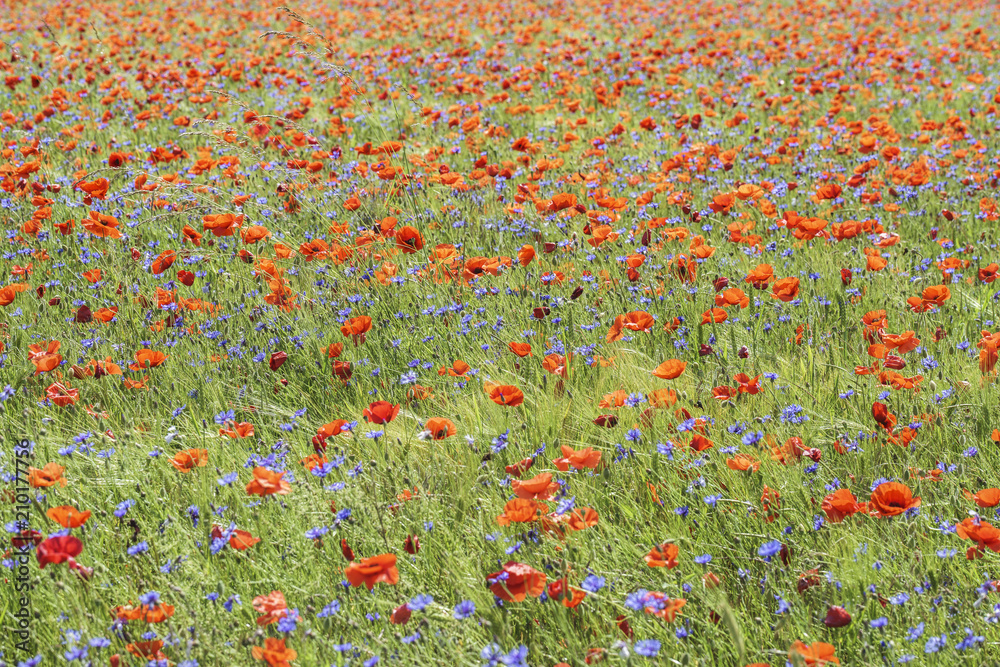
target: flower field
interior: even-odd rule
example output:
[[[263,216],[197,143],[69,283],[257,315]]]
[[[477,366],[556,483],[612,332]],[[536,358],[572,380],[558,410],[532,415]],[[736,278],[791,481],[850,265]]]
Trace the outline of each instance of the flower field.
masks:
[[[998,407],[1000,166],[1000,64],[994,48],[1000,9],[991,3],[873,0],[796,3],[353,0],[285,7],[206,2],[42,3],[31,0],[0,16],[0,225],[4,234],[0,262],[0,666],[417,665],[1000,665],[1000,418]]]

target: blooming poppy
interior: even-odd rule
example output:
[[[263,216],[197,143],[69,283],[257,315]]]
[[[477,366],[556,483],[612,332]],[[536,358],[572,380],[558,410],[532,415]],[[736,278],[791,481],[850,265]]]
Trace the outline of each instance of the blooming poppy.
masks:
[[[363,418],[369,422],[380,425],[388,423],[394,420],[398,414],[400,409],[400,405],[391,403],[386,401],[376,401],[363,410]]]
[[[873,491],[868,505],[869,513],[874,517],[887,517],[899,515],[908,510],[920,506],[922,500],[918,497],[914,498],[911,489],[904,484],[896,482],[883,482]]]
[[[670,359],[660,364],[657,368],[652,371],[652,375],[659,378],[667,380],[674,379],[680,376],[684,371],[686,367],[686,362],[675,359]]]
[[[445,418],[434,417],[427,420],[425,424],[425,428],[433,440],[442,440],[457,434],[457,429],[455,425],[452,421]]]
[[[207,465],[208,459],[208,453],[207,449],[190,449],[184,451],[178,452],[173,458],[167,459],[177,470],[183,473],[188,473],[196,467],[203,467]]]
[[[266,637],[264,647],[254,646],[251,649],[252,656],[257,660],[261,660],[267,663],[271,667],[290,667],[290,661],[296,659],[298,653],[285,645],[286,639],[282,638]]]
[[[260,466],[253,468],[253,479],[246,485],[246,494],[251,495],[267,496],[270,495],[285,495],[291,492],[291,487],[289,483],[282,479],[284,472],[274,472]]]
[[[514,561],[508,561],[500,571],[489,574],[487,579],[490,589],[496,597],[506,602],[520,602],[525,600],[527,596],[538,597],[544,592],[547,578],[545,574],[536,570],[525,564]]]
[[[83,544],[78,538],[68,535],[51,537],[39,543],[36,548],[36,556],[41,569],[50,564],[58,564],[72,560],[82,552]]]
[[[562,457],[555,459],[553,462],[560,471],[568,471],[570,467],[578,470],[587,469],[593,470],[600,464],[602,453],[589,447],[579,450],[575,450],[571,447],[566,445],[561,445]]]
[[[523,403],[524,395],[520,389],[511,385],[497,385],[490,388],[488,391],[490,399],[495,403],[502,406],[515,407]]]
[[[840,664],[839,659],[835,655],[835,646],[822,642],[814,642],[810,645],[807,645],[797,639],[788,650],[788,654],[798,656],[804,663],[808,667],[822,667],[829,664]]]
[[[394,586],[399,580],[399,575],[396,565],[397,557],[393,554],[387,553],[353,562],[345,569],[345,576],[351,585],[357,587],[364,585],[371,591],[376,583],[385,583]]]
[[[541,514],[545,514],[548,510],[548,506],[543,502],[530,499],[519,498],[515,498],[507,501],[504,507],[503,513],[496,518],[497,523],[501,526],[506,526],[512,523],[526,523],[536,521]]]
[[[821,507],[831,522],[838,523],[847,517],[857,513],[866,513],[867,507],[865,503],[858,503],[857,499],[848,489],[839,489],[824,497]]]
[[[63,476],[65,467],[53,462],[50,462],[40,469],[28,466],[28,480],[30,485],[34,488],[49,487],[58,484],[63,487],[67,486],[67,481]]]
[[[265,596],[257,596],[253,599],[252,603],[253,609],[262,615],[256,619],[257,626],[265,626],[274,623],[287,616],[288,610],[286,601],[284,595],[281,591],[275,590]]]
[[[65,528],[76,528],[85,524],[92,514],[89,510],[81,512],[75,507],[68,505],[49,508],[46,512],[46,516],[50,519],[56,522]]]
[[[679,546],[675,543],[669,542],[665,542],[659,545],[653,546],[644,558],[646,564],[650,567],[665,567],[668,569],[672,569],[678,565],[677,558],[679,554]]]
[[[552,496],[559,487],[558,483],[554,481],[551,473],[540,473],[540,474],[528,480],[520,480],[516,479],[511,481],[511,489],[518,498],[527,499],[547,500]]]

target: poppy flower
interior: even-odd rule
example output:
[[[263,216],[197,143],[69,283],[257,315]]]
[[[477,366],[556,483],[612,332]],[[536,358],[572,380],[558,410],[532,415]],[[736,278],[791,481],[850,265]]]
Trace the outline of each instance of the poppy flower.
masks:
[[[511,480],[511,489],[518,498],[526,499],[547,500],[558,490],[559,486],[558,482],[553,481],[551,473],[542,473],[528,480]]]
[[[85,524],[92,514],[89,510],[81,512],[75,507],[68,505],[49,508],[46,512],[46,516],[50,519],[56,522],[65,528],[76,528]]]
[[[512,523],[527,523],[537,521],[540,515],[547,513],[548,507],[545,503],[531,499],[515,498],[507,501],[504,507],[503,513],[496,518],[497,523],[501,526],[506,526]]]
[[[675,359],[670,359],[660,364],[657,368],[652,371],[652,375],[659,378],[667,380],[674,379],[680,376],[684,371],[686,367],[686,362]]]
[[[797,297],[799,292],[799,279],[795,277],[779,279],[772,285],[772,296],[777,299],[786,302],[791,301]]]
[[[126,644],[126,650],[137,657],[144,659],[148,662],[151,661],[167,661],[167,657],[161,650],[164,644],[163,640],[152,640],[148,641],[139,641],[132,643]]]
[[[566,577],[552,582],[547,589],[547,594],[548,598],[561,602],[566,608],[576,608],[586,597],[586,592],[579,588],[570,586]]]
[[[441,367],[438,371],[438,375],[447,375],[451,377],[460,377],[464,378],[467,377],[467,373],[472,369],[468,364],[461,360],[455,360],[453,363],[451,368]]]
[[[922,500],[918,497],[914,498],[911,489],[904,484],[896,482],[883,482],[873,491],[868,505],[869,513],[874,517],[887,517],[899,515],[908,510],[920,506]]]
[[[343,325],[340,328],[341,333],[346,337],[351,338],[353,343],[357,346],[365,342],[366,334],[371,328],[372,324],[372,318],[368,316],[359,316],[350,319]]]
[[[497,385],[488,390],[490,399],[495,403],[502,406],[515,407],[522,404],[524,399],[524,393],[518,388],[511,385]]]
[[[394,609],[390,616],[390,623],[398,625],[404,625],[411,619],[412,612],[407,603],[405,603]]]
[[[167,460],[178,470],[183,473],[188,473],[196,467],[203,467],[207,465],[208,459],[208,453],[207,449],[191,449],[179,452],[172,458]]]
[[[380,425],[388,423],[394,420],[398,414],[400,409],[400,405],[391,403],[386,401],[377,401],[369,405],[363,412],[363,418],[369,422]]]
[[[774,279],[773,268],[770,264],[760,264],[752,270],[745,279],[745,282],[749,283],[755,288],[761,290],[766,289],[767,285]]]
[[[973,499],[978,506],[982,508],[991,508],[1000,505],[1000,489],[996,488],[989,488],[977,492],[973,497]]]
[[[134,607],[130,605],[120,605],[115,607],[112,612],[116,619],[123,620],[138,620],[150,623],[159,623],[164,621],[174,615],[174,606],[160,603],[150,605],[144,604],[138,607]]]
[[[284,595],[281,591],[275,590],[265,596],[257,596],[253,599],[252,603],[253,609],[262,615],[256,619],[257,626],[265,626],[274,623],[287,616],[288,610],[287,604]]]
[[[833,523],[838,523],[843,521],[843,519],[857,513],[866,513],[867,507],[865,503],[858,503],[856,498],[848,489],[839,489],[824,497],[821,507],[826,514],[828,519]]]
[[[618,417],[614,415],[600,415],[594,419],[593,423],[599,426],[610,428],[612,428],[616,426],[618,422]]]
[[[93,235],[101,238],[120,239],[122,235],[117,228],[119,224],[117,219],[109,215],[99,213],[95,211],[90,211],[89,216],[81,221],[81,225],[89,232]]]
[[[249,482],[246,487],[246,494],[251,495],[267,496],[270,495],[285,495],[291,493],[291,487],[289,483],[282,479],[284,472],[274,472],[262,467],[258,466],[253,469],[254,479]]]
[[[975,517],[968,517],[956,526],[956,533],[960,538],[972,540],[976,544],[967,551],[967,559],[972,560],[982,557],[984,551],[988,549],[1000,553],[1000,531],[990,523],[982,521]]]
[[[538,598],[544,591],[547,578],[545,574],[536,570],[525,564],[514,561],[508,561],[501,571],[492,573],[487,576],[487,581],[491,590],[496,597],[506,602],[522,602],[529,596]]]
[[[531,355],[532,351],[530,344],[511,342],[508,345],[508,349],[517,356],[522,358]]]
[[[39,543],[36,549],[36,556],[41,569],[50,564],[58,564],[72,560],[82,552],[83,544],[78,538],[68,535],[51,537]]]
[[[255,432],[253,424],[246,422],[237,422],[239,423],[234,423],[228,428],[223,428],[219,430],[219,434],[227,436],[232,439],[239,439],[251,437],[253,436]]]
[[[405,254],[412,254],[424,248],[424,241],[418,230],[411,226],[405,226],[396,231],[395,238],[396,246]]]
[[[434,440],[442,440],[457,434],[457,429],[455,425],[452,421],[445,418],[440,418],[436,417],[428,419],[425,425],[426,431],[430,433],[430,437]]]
[[[668,569],[672,569],[678,565],[677,558],[679,554],[679,546],[675,543],[665,542],[651,548],[644,558],[646,564],[650,567],[665,567]]]
[[[57,382],[50,385],[46,388],[46,398],[58,407],[64,407],[75,404],[79,398],[79,391],[60,382]]]
[[[397,559],[395,555],[387,553],[369,558],[365,558],[358,562],[353,562],[345,569],[345,576],[351,585],[357,587],[364,585],[371,591],[376,583],[385,583],[394,586],[399,580],[399,575],[396,565]]]
[[[519,479],[522,475],[525,472],[531,468],[534,462],[532,458],[526,458],[514,464],[505,466],[505,471],[507,474]]]
[[[827,627],[834,628],[844,627],[851,624],[852,618],[850,614],[844,607],[838,606],[830,606],[828,610],[827,614],[823,622]]]
[[[237,529],[232,532],[228,542],[230,547],[235,550],[240,551],[246,550],[262,540],[256,537],[247,531]],[[213,525],[210,533],[212,538],[219,539],[223,537],[223,531],[219,525]]]
[[[271,637],[266,637],[264,647],[254,646],[251,649],[251,654],[255,659],[265,661],[271,667],[290,667],[290,661],[296,659],[297,655],[296,651],[285,646],[285,638],[278,639]]]
[[[67,481],[63,476],[65,467],[53,462],[50,462],[40,469],[28,466],[28,480],[30,485],[34,488],[49,487],[58,483],[63,487],[67,486]]]
[[[788,650],[788,654],[799,656],[802,662],[808,667],[820,667],[830,664],[840,664],[840,660],[835,655],[835,646],[822,642],[815,642],[809,645],[797,640]]]
[[[553,462],[560,471],[568,471],[570,467],[578,470],[587,469],[593,470],[600,464],[602,453],[589,447],[579,450],[575,450],[571,447],[566,445],[561,445],[562,457],[555,459]]]
[[[269,362],[269,366],[272,371],[276,371],[284,364],[288,357],[287,353],[283,352],[275,352],[270,355]]]
[[[726,459],[726,466],[735,471],[747,471],[756,472],[760,466],[760,462],[748,454],[738,453],[734,457]]]
[[[720,323],[725,322],[728,318],[728,314],[724,309],[715,307],[708,310],[703,313],[701,323],[703,325],[714,323]]]
[[[162,365],[169,356],[160,351],[155,351],[148,349],[141,349],[135,353],[135,363],[129,365],[129,369],[135,371],[144,370],[147,368],[154,368]]]

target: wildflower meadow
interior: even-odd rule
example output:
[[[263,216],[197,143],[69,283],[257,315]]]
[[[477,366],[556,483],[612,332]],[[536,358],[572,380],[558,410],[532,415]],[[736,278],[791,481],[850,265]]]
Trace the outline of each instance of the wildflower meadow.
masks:
[[[82,666],[649,666],[1000,665],[1000,413],[998,409],[1000,166],[1000,4],[970,0],[765,1],[335,0],[302,3],[23,1],[0,10],[0,518],[0,667]]]

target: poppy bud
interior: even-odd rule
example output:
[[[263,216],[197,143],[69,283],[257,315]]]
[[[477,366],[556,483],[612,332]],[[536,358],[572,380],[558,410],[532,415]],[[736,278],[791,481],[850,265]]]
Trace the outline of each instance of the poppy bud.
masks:
[[[618,416],[607,414],[609,415],[601,415],[594,419],[593,421],[596,425],[604,427],[611,428],[617,425],[618,421]]]
[[[722,291],[727,288],[729,284],[729,280],[727,277],[719,276],[713,282],[713,286],[716,292]]]
[[[711,572],[707,572],[702,576],[702,580],[705,587],[709,589],[712,589],[718,586],[721,582],[718,576]]]
[[[642,246],[648,246],[651,241],[651,230],[646,229],[643,234],[641,241]]]
[[[345,559],[349,561],[355,561],[355,555],[353,551],[347,542],[346,538],[342,538],[341,545],[342,553]]]
[[[629,268],[627,272],[627,276],[630,282],[635,282],[640,278],[640,274],[633,268]]]
[[[789,565],[791,554],[790,550],[787,545],[783,544],[780,551],[779,555],[782,562],[785,566]]]
[[[48,301],[48,305],[53,306],[55,306],[59,304],[61,300],[60,297],[53,297]]]
[[[272,371],[276,371],[284,364],[287,359],[287,353],[283,352],[277,352],[271,354],[269,361],[269,366]]]
[[[404,625],[409,621],[412,613],[406,602],[404,604],[394,610],[391,615],[390,619],[393,624]]]
[[[120,656],[117,654],[115,654],[110,657],[110,667],[120,667]]]
[[[415,535],[412,535],[407,537],[404,541],[403,545],[404,551],[411,555],[415,555],[419,551],[420,547],[419,537]]]
[[[685,204],[681,207],[682,209],[682,213],[685,215],[690,215],[691,213],[691,208],[690,206]]]
[[[852,620],[851,616],[844,607],[836,606],[831,606],[823,622],[828,627],[835,628],[844,627],[850,624]]]
[[[584,290],[583,290],[582,286],[578,286],[573,291],[570,296],[571,300],[575,300],[579,298],[583,294]]]
[[[745,346],[741,346],[741,347],[738,352],[739,359],[740,358],[745,359],[749,357],[749,349]]]
[[[902,370],[906,365],[905,360],[900,356],[888,354],[884,362],[885,368],[896,370]]]
[[[713,354],[714,350],[710,345],[706,344],[702,344],[699,349],[699,356],[705,356]]]

